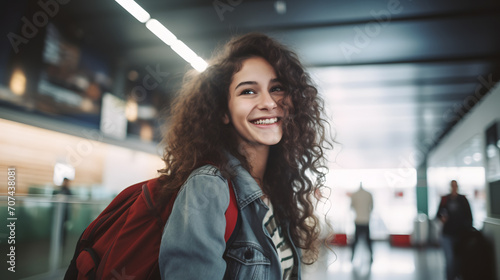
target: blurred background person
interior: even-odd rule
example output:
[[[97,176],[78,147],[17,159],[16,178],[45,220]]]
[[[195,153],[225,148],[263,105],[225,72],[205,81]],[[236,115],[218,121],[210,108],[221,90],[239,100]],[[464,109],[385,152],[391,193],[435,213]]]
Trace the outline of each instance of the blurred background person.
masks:
[[[456,280],[459,276],[459,268],[458,259],[455,253],[454,248],[461,235],[472,228],[472,212],[468,200],[464,195],[458,194],[458,185],[456,180],[452,180],[450,184],[451,190],[450,194],[442,196],[438,209],[437,216],[443,224],[442,230],[441,243],[444,253],[446,264],[446,280]]]
[[[68,195],[72,195],[72,193],[70,189],[70,181],[68,178],[64,178],[62,183],[58,190],[56,190],[52,193],[55,195],[59,194]]]
[[[373,209],[373,199],[372,194],[364,189],[361,182],[358,190],[352,194],[351,199],[351,207],[355,212],[356,216],[355,221],[355,237],[354,241],[352,245],[352,249],[351,262],[354,258],[355,250],[359,240],[359,237],[362,236],[365,238],[370,254],[370,262],[373,262],[373,252],[369,228],[370,216]]]
[[[68,178],[64,178],[62,183],[58,190],[54,190],[53,194],[58,197],[61,209],[62,214],[60,231],[61,243],[62,247],[64,247],[66,240],[67,234],[68,222],[70,215],[70,213],[68,201],[70,197],[73,193],[70,189],[70,181]]]

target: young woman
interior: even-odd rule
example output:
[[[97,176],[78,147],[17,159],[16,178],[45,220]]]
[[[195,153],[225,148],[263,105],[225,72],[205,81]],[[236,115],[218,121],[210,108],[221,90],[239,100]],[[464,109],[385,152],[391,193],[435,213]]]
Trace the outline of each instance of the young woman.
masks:
[[[322,117],[323,103],[295,54],[273,39],[261,34],[252,33],[231,40],[210,63],[204,72],[188,76],[172,109],[164,158],[166,165],[160,178],[164,200],[178,192],[171,214],[164,229],[159,258],[162,279],[300,279],[301,263],[312,263],[317,259],[319,227],[318,219],[314,215],[314,192],[323,185],[324,171],[324,149],[330,144],[325,138],[325,121]],[[226,228],[225,213],[230,202],[229,179],[232,183],[238,208],[238,224],[230,243],[226,244],[224,237]]]

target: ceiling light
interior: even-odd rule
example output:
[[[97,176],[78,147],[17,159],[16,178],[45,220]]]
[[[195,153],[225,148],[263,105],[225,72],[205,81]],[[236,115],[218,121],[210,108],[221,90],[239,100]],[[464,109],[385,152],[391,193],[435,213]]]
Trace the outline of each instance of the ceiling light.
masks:
[[[281,1],[276,1],[274,4],[275,9],[278,14],[282,15],[286,13],[287,7],[285,1],[279,0]]]
[[[204,61],[201,57],[197,57],[194,61],[190,63],[192,67],[198,71],[198,72],[202,72],[206,69],[208,65],[206,61]]]
[[[140,129],[139,135],[141,140],[148,142],[152,141],[154,136],[154,131],[152,127],[149,123],[142,123]]]
[[[162,24],[157,20],[155,19],[151,19],[146,23],[146,27],[160,39],[165,43],[170,46],[171,45],[177,40],[176,36],[171,32]]]
[[[171,47],[177,54],[190,63],[194,61],[198,56],[183,42],[179,40],[176,40],[171,46]]]
[[[125,110],[125,114],[128,121],[133,122],[134,122],[137,120],[138,116],[138,105],[136,102],[132,100],[128,100],[126,104]]]
[[[472,157],[473,157],[474,161],[479,162],[482,158],[482,154],[478,152],[477,152],[475,153],[474,153]]]
[[[114,0],[119,4],[140,22],[143,23],[147,22],[150,18],[150,14],[146,11],[138,4],[135,1],[131,0]]]
[[[180,56],[189,63],[190,63],[193,68],[200,72],[204,71],[208,65],[204,60],[195,53],[186,45],[182,41],[178,40],[176,36],[162,24],[156,19],[151,19],[149,13],[139,6],[135,1],[131,0],[114,0],[118,3],[138,20],[146,25],[147,28],[161,40],[168,45]]]
[[[463,159],[463,160],[466,165],[470,165],[472,162],[472,158],[469,156],[465,156]]]
[[[91,112],[94,106],[92,102],[89,98],[83,98],[83,99],[80,104],[80,107],[82,111],[87,112]]]
[[[134,70],[130,70],[132,71],[129,71],[128,75],[128,79],[131,81],[136,81],[139,76],[138,72]]]
[[[206,69],[207,65],[207,63],[201,58],[184,43],[182,41],[178,40],[172,44],[171,47],[175,52],[185,60],[191,64],[193,68],[195,68],[198,72],[202,72]]]
[[[15,69],[17,70],[14,70],[10,81],[10,85],[9,85],[12,92],[17,95],[22,95],[25,93],[26,87],[26,82],[27,80],[25,74],[19,69]]]

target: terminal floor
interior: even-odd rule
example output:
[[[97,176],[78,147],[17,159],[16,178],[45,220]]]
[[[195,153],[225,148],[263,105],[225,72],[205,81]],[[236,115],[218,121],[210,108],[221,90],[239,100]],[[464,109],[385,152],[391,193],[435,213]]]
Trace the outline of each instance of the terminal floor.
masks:
[[[333,247],[331,251],[327,249],[322,249],[320,253],[320,259],[314,264],[310,266],[303,266],[303,279],[306,280],[417,280],[444,280],[444,257],[440,248],[433,247],[415,248],[394,247],[389,245],[388,241],[378,241],[373,244],[374,253],[373,262],[370,266],[369,257],[363,243],[356,249],[356,253],[352,262],[351,259],[351,251],[350,247]],[[52,273],[40,274],[36,276],[15,278],[20,279],[33,280],[37,279],[42,280],[47,280],[62,279],[65,271],[61,269]],[[69,247],[67,251],[65,255],[70,253]]]
[[[374,251],[373,262],[370,266],[369,254],[366,247],[358,246],[353,261],[351,261],[351,247],[333,247],[331,251],[323,249],[320,253],[320,258],[317,263],[310,266],[304,266],[303,275],[304,280],[394,280],[444,280],[444,257],[440,248],[433,247],[415,248],[391,247],[388,242],[382,241],[374,242],[373,249]]]

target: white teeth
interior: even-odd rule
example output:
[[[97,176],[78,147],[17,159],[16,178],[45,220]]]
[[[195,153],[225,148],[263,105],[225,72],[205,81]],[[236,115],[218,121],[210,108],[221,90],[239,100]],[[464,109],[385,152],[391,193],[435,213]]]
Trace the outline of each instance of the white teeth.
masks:
[[[273,124],[277,122],[278,120],[278,118],[271,118],[269,119],[262,119],[255,121],[252,122],[255,124]]]

